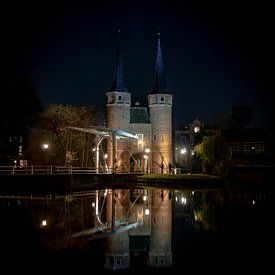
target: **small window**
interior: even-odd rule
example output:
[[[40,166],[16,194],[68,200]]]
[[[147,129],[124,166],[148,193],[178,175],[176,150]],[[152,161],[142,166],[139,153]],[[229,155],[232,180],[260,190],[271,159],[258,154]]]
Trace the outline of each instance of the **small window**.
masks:
[[[155,95],[151,97],[151,104],[157,104],[157,97]]]
[[[156,141],[157,137],[157,135],[155,133],[153,136],[153,140]]]
[[[245,144],[244,147],[244,154],[249,154],[249,149],[250,149],[248,144]]]
[[[164,97],[161,97],[160,100],[162,102],[164,102]]]
[[[122,96],[120,94],[118,97],[118,100],[122,101],[120,100],[122,100]]]
[[[108,103],[110,104],[115,103],[115,96],[116,95],[112,94],[108,97]]]

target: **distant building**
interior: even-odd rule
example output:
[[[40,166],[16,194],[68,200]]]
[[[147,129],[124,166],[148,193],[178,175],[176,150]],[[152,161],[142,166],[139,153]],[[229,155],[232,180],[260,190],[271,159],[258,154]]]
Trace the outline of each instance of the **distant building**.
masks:
[[[268,163],[274,161],[274,142],[271,136],[267,130],[259,128],[251,128],[247,129],[229,129],[221,130],[221,134],[225,139],[228,146],[229,147],[230,157],[232,164],[247,163]]]
[[[194,144],[194,135],[196,135],[200,133],[204,127],[204,125],[197,117],[195,120],[187,125],[184,126],[179,129],[175,129],[174,134],[174,142],[173,140],[174,147],[173,152],[174,150],[174,160],[177,165],[181,165],[182,163],[186,162],[190,151],[191,151]]]
[[[23,157],[23,137],[21,136],[13,136],[9,135],[11,136],[6,136],[0,137],[0,165],[20,165],[19,163],[20,161]]]
[[[121,139],[116,141],[116,150],[114,150],[112,140],[108,139],[107,143],[108,165],[110,169],[113,167],[113,160],[115,161],[114,166],[117,171],[122,172],[135,172],[168,173],[172,162],[172,103],[173,97],[166,85],[160,41],[160,36],[158,33],[157,55],[156,62],[155,77],[152,88],[148,96],[148,106],[141,106],[136,101],[135,106],[131,106],[131,94],[125,86],[120,48],[120,32],[118,32],[118,40],[115,69],[114,75],[110,91],[107,92],[107,127],[124,131],[137,135],[138,139],[136,140]],[[115,151],[116,156],[112,157]]]

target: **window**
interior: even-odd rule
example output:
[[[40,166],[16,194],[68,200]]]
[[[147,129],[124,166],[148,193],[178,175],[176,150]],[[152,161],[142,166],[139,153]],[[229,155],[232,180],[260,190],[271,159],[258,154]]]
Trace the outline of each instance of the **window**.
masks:
[[[195,126],[194,129],[195,134],[196,133],[200,132],[200,127],[199,126]]]
[[[155,133],[153,136],[153,140],[156,141],[157,137],[157,135]]]
[[[237,154],[239,155],[243,153],[243,145],[241,144],[237,144],[236,153]]]
[[[262,154],[266,151],[265,146],[265,144],[263,143],[258,143],[260,144],[255,144],[255,153],[258,154]]]
[[[118,97],[119,102],[120,101],[122,100],[122,96],[120,94]]]
[[[244,144],[244,154],[249,154],[249,145],[248,144]]]
[[[109,104],[114,103],[115,103],[115,96],[116,95],[112,94],[108,97],[108,102]]]
[[[157,97],[155,95],[151,97],[151,104],[156,104],[157,102]]]
[[[19,155],[22,155],[22,145],[19,145],[19,149],[18,147],[19,151]]]
[[[164,102],[164,98],[163,95],[160,99],[161,102]]]

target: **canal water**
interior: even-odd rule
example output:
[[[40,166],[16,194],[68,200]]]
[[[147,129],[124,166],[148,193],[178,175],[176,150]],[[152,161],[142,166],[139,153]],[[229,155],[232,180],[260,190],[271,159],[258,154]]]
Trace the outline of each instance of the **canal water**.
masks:
[[[57,195],[28,195],[0,196],[1,227],[0,231],[1,269],[13,272],[26,272],[33,274],[59,272],[65,273],[74,271],[88,274],[99,273],[121,273],[126,274],[148,272],[165,274],[175,272],[183,274],[188,272],[237,273],[241,271],[244,275],[257,270],[265,275],[272,262],[273,244],[271,194],[269,189],[257,187],[228,187],[195,190],[189,189],[173,190],[153,188],[147,189],[108,189]]]

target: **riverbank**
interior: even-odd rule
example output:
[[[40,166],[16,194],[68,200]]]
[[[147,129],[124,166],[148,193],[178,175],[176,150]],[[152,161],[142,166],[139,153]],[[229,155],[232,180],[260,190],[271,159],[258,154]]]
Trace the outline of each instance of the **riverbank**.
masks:
[[[270,184],[261,177],[256,177],[251,174],[235,177],[221,177],[204,174],[192,174],[146,174],[142,175],[134,174],[94,174],[50,175],[0,175],[0,195],[25,194],[63,194],[67,193],[91,191],[91,190],[111,188],[153,188],[178,189],[208,189],[217,188],[230,185],[245,186],[259,186],[263,185],[268,187]]]

